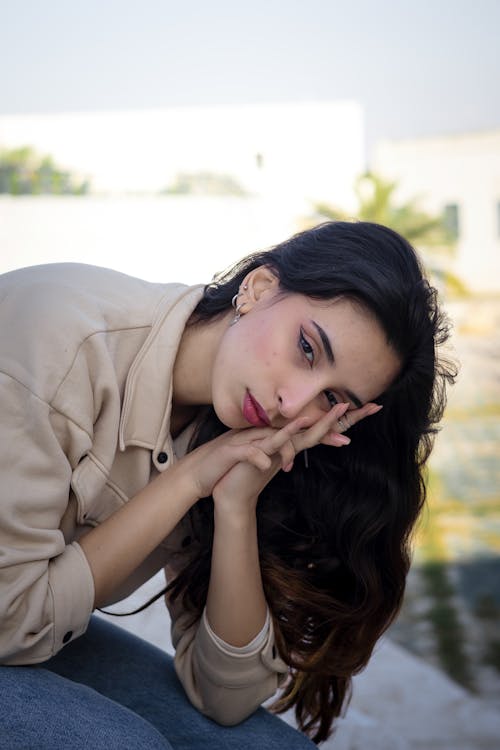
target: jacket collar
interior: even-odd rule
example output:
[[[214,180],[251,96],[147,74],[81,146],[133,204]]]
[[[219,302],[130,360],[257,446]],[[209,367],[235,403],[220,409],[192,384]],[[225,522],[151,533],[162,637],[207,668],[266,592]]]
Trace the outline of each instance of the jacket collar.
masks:
[[[119,445],[121,452],[130,446],[139,446],[153,451],[153,461],[158,470],[164,470],[170,463],[173,456],[173,445],[169,430],[172,405],[173,368],[180,341],[187,321],[203,294],[204,286],[200,285],[192,287],[178,284],[169,284],[156,312],[155,319],[149,334],[134,360],[129,371],[126,382],[119,431]],[[161,464],[156,461],[160,452],[167,453],[168,461]]]

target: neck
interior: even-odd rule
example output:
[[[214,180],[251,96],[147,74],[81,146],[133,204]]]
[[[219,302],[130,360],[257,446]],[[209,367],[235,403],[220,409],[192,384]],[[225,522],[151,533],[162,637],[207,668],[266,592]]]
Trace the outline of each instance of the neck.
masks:
[[[193,412],[193,408],[212,404],[212,367],[221,337],[229,324],[231,317],[231,311],[228,315],[212,320],[187,325],[181,339],[174,365],[173,374],[173,412],[189,409]]]

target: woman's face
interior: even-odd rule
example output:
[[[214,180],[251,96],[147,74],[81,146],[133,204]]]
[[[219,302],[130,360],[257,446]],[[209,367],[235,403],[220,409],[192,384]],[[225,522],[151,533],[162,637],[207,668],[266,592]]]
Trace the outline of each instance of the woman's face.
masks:
[[[281,294],[275,277],[263,267],[253,272],[245,281],[248,288],[239,295],[242,316],[236,324],[225,329],[218,346],[213,364],[211,383],[214,409],[223,423],[232,429],[268,424],[278,428],[299,416],[310,416],[315,422],[336,402],[349,402],[352,410],[374,399],[386,390],[398,374],[401,360],[387,342],[385,333],[377,321],[359,305],[345,298],[336,298],[330,301],[318,301],[299,294]]]

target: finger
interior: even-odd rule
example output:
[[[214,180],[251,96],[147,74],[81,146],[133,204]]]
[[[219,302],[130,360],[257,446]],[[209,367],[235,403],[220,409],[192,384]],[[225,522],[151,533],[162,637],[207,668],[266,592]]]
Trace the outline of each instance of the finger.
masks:
[[[372,416],[380,411],[383,407],[374,403],[370,402],[355,410],[350,410],[338,419],[337,420],[339,428],[340,426],[339,432],[343,432],[352,427],[366,417]]]
[[[337,432],[338,427],[337,423],[340,416],[340,419],[350,405],[341,403],[335,405],[331,410],[309,428],[293,436],[293,442],[297,452],[314,446],[321,442],[324,437],[328,434],[332,434]]]
[[[272,460],[266,453],[257,447],[252,445],[247,445],[243,451],[239,460],[242,462],[247,462],[262,471],[268,471],[272,464]]]
[[[347,435],[331,432],[321,439],[320,442],[322,444],[331,446],[336,447],[340,447],[351,444],[351,439]]]
[[[310,426],[312,420],[308,417],[300,417],[292,421],[282,428],[266,438],[259,443],[259,446],[269,455],[279,452],[288,442],[292,440],[293,436],[299,433]]]
[[[280,459],[282,469],[289,471],[293,465],[293,461],[296,453],[294,445],[291,439],[292,435],[304,428],[305,426],[310,424],[310,418],[300,418],[290,423],[280,430],[276,431],[265,439],[259,442],[259,447],[269,455],[278,455]]]
[[[336,439],[363,419],[367,417],[375,414],[382,409],[382,406],[372,403],[368,403],[358,409],[351,410],[347,409],[344,413],[337,413],[331,428],[320,441],[325,444],[334,444],[343,445],[347,444],[351,441],[338,441]],[[330,413],[332,415],[333,408]]]
[[[265,451],[262,450],[252,442],[246,442],[241,444],[230,443],[222,446],[213,460],[220,464],[220,467],[223,473],[230,470],[232,466],[238,463],[247,462],[262,470],[267,470],[271,464],[271,460]]]
[[[286,468],[293,464],[294,459],[296,454],[295,448],[293,442],[289,439],[279,450],[280,460],[281,458],[281,466],[283,470],[287,470]]]
[[[251,427],[249,428],[245,428],[238,430],[232,430],[223,434],[221,437],[228,439],[235,445],[243,444],[247,444],[253,441],[261,440],[276,433],[276,429],[271,427]]]
[[[322,444],[337,446],[346,445],[350,443],[350,439],[343,433],[366,417],[372,416],[379,412],[384,407],[373,403],[368,403],[359,409],[346,412],[334,425],[334,429],[327,433],[321,441]]]

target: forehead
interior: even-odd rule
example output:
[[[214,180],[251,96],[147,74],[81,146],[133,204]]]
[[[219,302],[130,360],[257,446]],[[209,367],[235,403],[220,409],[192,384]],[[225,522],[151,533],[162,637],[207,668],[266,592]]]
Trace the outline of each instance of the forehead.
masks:
[[[293,311],[300,315],[309,314],[312,319],[316,317],[333,322],[370,327],[379,331],[381,337],[387,338],[381,325],[371,310],[358,299],[342,295],[331,299],[315,299],[302,294],[278,293],[273,301],[282,304],[286,315]]]

